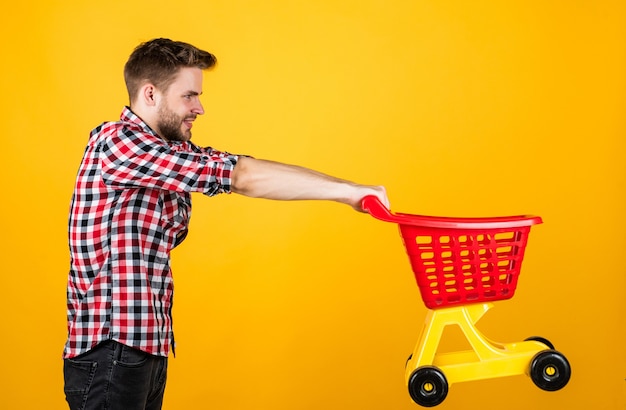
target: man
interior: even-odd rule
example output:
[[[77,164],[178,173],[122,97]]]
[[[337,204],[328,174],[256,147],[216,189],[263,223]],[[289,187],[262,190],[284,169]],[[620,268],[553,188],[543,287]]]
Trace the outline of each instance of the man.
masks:
[[[193,123],[204,111],[201,102],[203,71],[214,66],[217,61],[213,55],[188,44],[164,39],[155,39],[142,44],[134,50],[125,66],[124,74],[131,105],[124,108],[119,122],[106,122],[92,130],[79,170],[72,200],[69,222],[69,238],[71,265],[68,282],[68,338],[64,351],[65,395],[71,409],[161,409],[165,386],[168,354],[174,349],[171,314],[173,286],[169,260],[170,251],[185,239],[191,209],[190,192],[201,192],[208,196],[233,192],[252,197],[280,200],[331,200],[347,204],[361,212],[360,201],[365,195],[375,195],[388,205],[384,188],[357,184],[296,166],[231,154],[197,146],[190,142]]]

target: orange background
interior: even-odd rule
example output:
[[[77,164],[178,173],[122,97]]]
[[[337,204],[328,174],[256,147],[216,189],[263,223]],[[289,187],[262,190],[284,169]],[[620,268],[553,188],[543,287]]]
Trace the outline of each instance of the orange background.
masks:
[[[3,190],[1,250],[3,291],[0,348],[4,353],[0,399],[3,409],[64,409],[61,353],[65,337],[65,286],[68,267],[66,217],[75,175],[89,131],[104,120],[115,120],[127,100],[121,67],[136,44],[159,35],[190,42],[217,54],[220,66],[205,75],[203,102],[208,113],[194,125],[194,141],[224,150],[298,164],[359,182],[386,185],[395,211],[439,215],[484,216],[532,213],[543,217],[545,224],[533,228],[516,296],[496,305],[478,325],[489,338],[508,343],[536,334],[549,338],[568,358],[574,371],[569,385],[554,394],[541,391],[525,376],[455,384],[440,409],[625,409],[626,368],[624,319],[625,253],[626,7],[623,1],[326,1],[114,1],[41,1],[14,3],[1,14],[3,155],[0,168]],[[337,204],[316,202],[284,203],[230,196],[209,199],[197,194],[189,239],[172,255],[176,288],[175,323],[178,346],[176,359],[171,360],[164,409],[415,409],[404,386],[404,363],[417,340],[425,312],[396,228]]]

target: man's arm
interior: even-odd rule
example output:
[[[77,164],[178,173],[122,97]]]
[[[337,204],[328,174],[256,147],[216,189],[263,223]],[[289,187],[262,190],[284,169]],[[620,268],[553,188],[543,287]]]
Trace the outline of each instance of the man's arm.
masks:
[[[368,195],[377,196],[385,206],[389,207],[389,202],[385,190],[382,186],[374,186],[362,185],[323,174],[313,170],[298,166],[241,156],[231,175],[232,183],[232,192],[252,197],[279,200],[331,200],[349,205],[361,212],[361,199]]]

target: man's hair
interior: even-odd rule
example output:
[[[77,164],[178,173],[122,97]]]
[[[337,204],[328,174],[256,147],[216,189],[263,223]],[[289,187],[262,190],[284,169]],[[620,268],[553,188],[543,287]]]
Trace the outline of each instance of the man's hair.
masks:
[[[140,88],[146,83],[150,83],[163,92],[165,92],[182,67],[195,67],[203,70],[214,67],[217,61],[215,56],[190,44],[163,38],[158,38],[143,43],[135,48],[124,67],[124,76],[131,104],[134,100]]]

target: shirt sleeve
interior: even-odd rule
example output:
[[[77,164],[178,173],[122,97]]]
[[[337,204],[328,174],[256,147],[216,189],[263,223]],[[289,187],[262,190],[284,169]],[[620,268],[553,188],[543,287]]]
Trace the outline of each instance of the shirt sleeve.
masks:
[[[176,146],[171,146],[157,136],[122,126],[103,140],[100,149],[101,174],[104,183],[113,189],[150,188],[181,192],[200,192],[209,196],[231,192],[231,174],[238,160],[238,156],[208,148],[193,150],[181,150]]]

